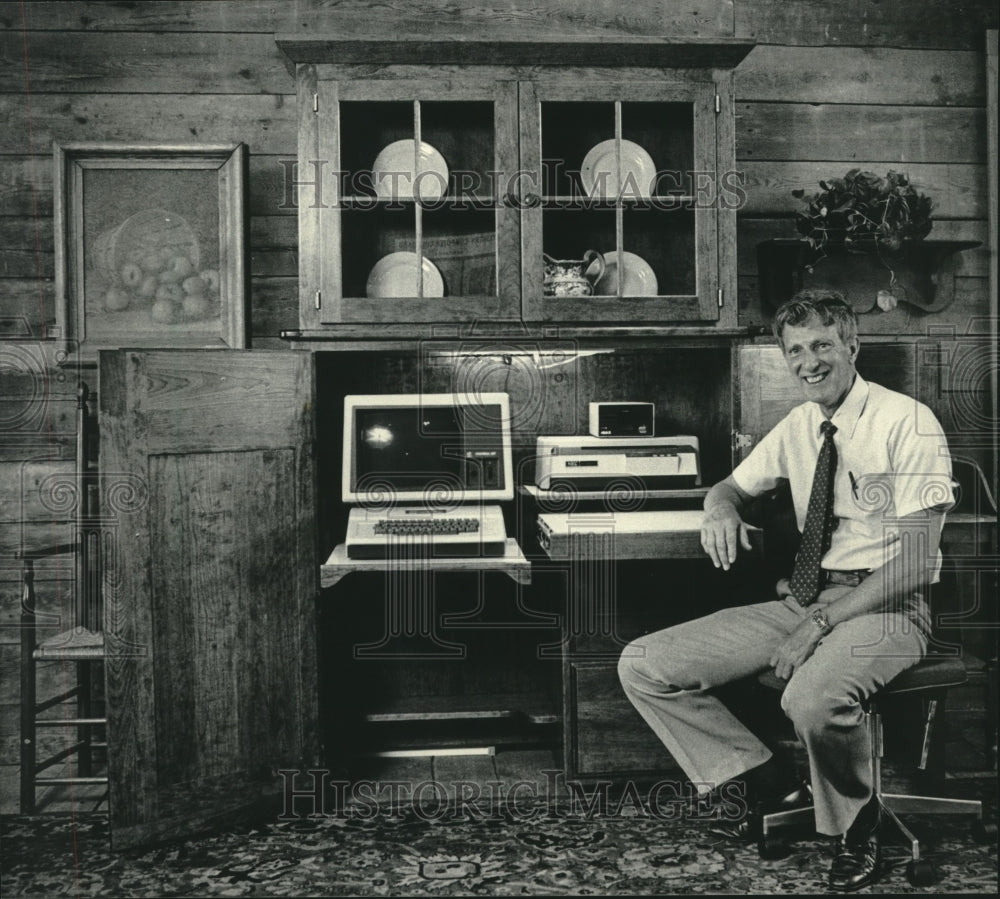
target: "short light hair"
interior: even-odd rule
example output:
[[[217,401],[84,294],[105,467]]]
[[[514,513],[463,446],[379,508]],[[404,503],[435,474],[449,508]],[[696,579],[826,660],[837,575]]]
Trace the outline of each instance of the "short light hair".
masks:
[[[798,326],[815,317],[824,326],[835,325],[842,340],[846,344],[857,338],[858,326],[857,316],[854,310],[846,301],[841,293],[830,289],[813,288],[801,290],[778,308],[773,321],[773,333],[783,347],[783,331],[786,326]]]

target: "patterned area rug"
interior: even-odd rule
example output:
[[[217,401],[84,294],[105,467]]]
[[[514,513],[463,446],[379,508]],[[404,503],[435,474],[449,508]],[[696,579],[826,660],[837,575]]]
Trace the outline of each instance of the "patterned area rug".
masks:
[[[517,810],[435,814],[407,808],[383,815],[306,818],[220,832],[206,837],[135,853],[110,853],[106,816],[9,818],[3,821],[2,896],[162,897],[185,896],[264,896],[645,895],[678,893],[773,894],[824,893],[831,842],[813,835],[794,844],[791,855],[779,861],[761,861],[754,846],[735,845],[711,834],[704,822],[682,814],[669,821],[636,807],[608,817],[588,815],[578,808],[536,806]],[[910,818],[936,871],[932,885],[913,888],[904,876],[908,854],[901,846],[889,845],[887,871],[872,893],[998,893],[996,845],[978,845],[971,837],[968,819]]]

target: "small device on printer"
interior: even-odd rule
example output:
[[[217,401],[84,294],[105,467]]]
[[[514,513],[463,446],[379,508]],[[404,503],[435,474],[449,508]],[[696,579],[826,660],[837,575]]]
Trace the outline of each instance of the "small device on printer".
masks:
[[[589,407],[589,433],[595,437],[650,437],[654,435],[654,404],[642,402],[590,402]]]
[[[538,436],[535,484],[544,491],[569,487],[578,490],[602,490],[621,481],[639,481],[645,489],[683,489],[701,485],[699,444],[698,437],[688,436],[633,438],[605,438],[589,436]]]

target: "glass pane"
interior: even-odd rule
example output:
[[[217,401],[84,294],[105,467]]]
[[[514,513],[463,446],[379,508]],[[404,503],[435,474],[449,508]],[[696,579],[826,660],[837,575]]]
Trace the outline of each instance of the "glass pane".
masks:
[[[634,253],[651,268],[655,276],[658,295],[694,295],[696,291],[695,212],[689,208],[668,211],[651,207],[623,210],[623,244],[626,252]]]
[[[363,297],[368,295],[366,289],[370,277],[377,263],[385,257],[398,252],[416,252],[414,207],[395,209],[380,206],[376,208],[346,210],[342,211],[343,296],[348,297]],[[405,273],[399,268],[389,279],[402,278]]]
[[[652,160],[656,179],[652,193],[659,196],[681,193],[691,197],[694,193],[691,182],[694,167],[694,128],[693,105],[688,103],[648,102],[624,102],[622,106],[622,137],[646,152]],[[627,166],[630,159],[623,148],[623,166]]]
[[[182,335],[218,335],[220,316],[219,268],[220,252],[218,173],[207,169],[97,169],[84,169],[83,180],[84,205],[82,216],[84,328],[87,338],[110,339],[140,338],[166,333]]]
[[[542,102],[541,107],[541,141],[543,172],[542,188],[545,195],[576,196],[584,195],[580,173],[585,158],[592,149],[603,142],[614,139],[615,117],[615,104],[610,102],[573,101],[569,102]]]
[[[423,209],[423,255],[439,269],[444,281],[444,296],[492,296],[496,294],[496,240],[495,217],[493,210],[474,211],[467,208],[451,208],[446,206],[439,209]]]
[[[495,170],[494,127],[494,103],[487,101],[476,102],[456,101],[452,102],[424,102],[420,103],[422,140],[439,152],[446,162],[450,175],[448,189],[444,196],[490,198],[497,192],[489,174]]]
[[[559,264],[546,260],[545,294],[559,296],[589,296],[601,274],[599,266],[586,259],[587,251],[596,251],[610,260],[615,255],[615,213],[613,209],[583,211],[560,209],[548,209],[543,212],[543,253]]]
[[[373,195],[371,174],[379,154],[398,141],[414,139],[414,111],[412,102],[362,102],[345,101],[340,104],[341,168],[346,174],[345,195]],[[409,172],[413,168],[411,154],[391,154],[402,161],[402,166]]]

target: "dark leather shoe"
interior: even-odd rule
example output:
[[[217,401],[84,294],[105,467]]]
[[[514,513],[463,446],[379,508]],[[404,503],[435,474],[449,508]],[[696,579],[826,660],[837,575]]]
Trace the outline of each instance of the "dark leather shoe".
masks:
[[[829,889],[844,892],[852,892],[874,883],[880,874],[881,856],[878,815],[874,823],[858,834],[853,826],[847,833],[840,837],[829,874]]]
[[[723,819],[715,821],[709,828],[710,832],[734,841],[748,843],[757,841],[762,835],[761,819],[763,815],[777,812],[809,807],[813,804],[811,789],[808,784],[803,784],[781,798],[758,802],[739,819]]]

